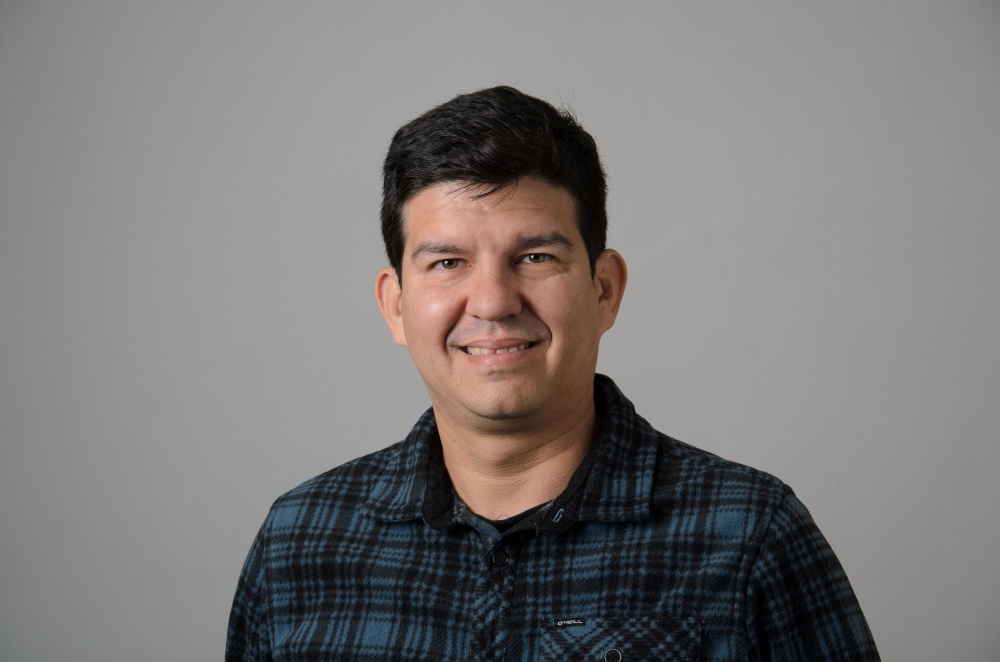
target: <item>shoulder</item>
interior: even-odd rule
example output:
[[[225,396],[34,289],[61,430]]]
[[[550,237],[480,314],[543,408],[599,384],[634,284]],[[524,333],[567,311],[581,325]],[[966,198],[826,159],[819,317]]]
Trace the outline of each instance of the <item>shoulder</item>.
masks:
[[[360,509],[378,485],[392,480],[398,474],[400,461],[407,439],[388,447],[345,463],[307,480],[278,497],[273,504],[263,527],[272,532],[299,528],[310,523],[315,525],[318,519],[329,521],[342,518]]]
[[[728,514],[753,514],[754,525],[769,517],[771,512],[786,496],[792,494],[791,489],[775,477],[762,471],[728,460],[680,441],[657,430],[645,419],[636,412],[634,406],[611,379],[603,375],[595,375],[595,398],[606,411],[605,424],[610,439],[618,444],[605,454],[614,464],[623,468],[621,474],[631,478],[640,476],[643,483],[652,479],[653,510],[676,521],[676,517],[711,515],[717,512]]]
[[[658,433],[660,456],[658,463],[657,475],[668,479],[661,482],[660,487],[664,488],[681,483],[688,485],[701,484],[726,490],[746,491],[751,494],[769,499],[782,499],[787,495],[792,494],[792,490],[775,476],[749,466],[725,459],[707,451],[692,446],[662,433]]]
[[[680,506],[687,512],[710,515],[720,524],[738,527],[746,533],[767,525],[777,509],[782,508],[788,497],[795,498],[791,488],[774,476],[760,470],[728,460],[680,441],[658,432],[659,450],[654,482],[654,503],[659,509],[668,508],[675,511]]]

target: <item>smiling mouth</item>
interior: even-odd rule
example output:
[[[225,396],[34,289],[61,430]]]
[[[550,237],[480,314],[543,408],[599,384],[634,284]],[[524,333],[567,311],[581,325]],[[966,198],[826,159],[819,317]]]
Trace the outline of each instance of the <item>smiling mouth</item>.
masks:
[[[509,353],[521,351],[529,348],[536,343],[530,342],[503,348],[495,348],[497,349],[469,346],[461,348],[468,354],[473,355],[487,355]]]

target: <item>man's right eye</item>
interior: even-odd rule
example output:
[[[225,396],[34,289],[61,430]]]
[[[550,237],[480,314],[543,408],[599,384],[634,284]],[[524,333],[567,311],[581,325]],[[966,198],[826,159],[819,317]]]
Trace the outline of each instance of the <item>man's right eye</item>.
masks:
[[[451,270],[456,268],[460,265],[460,260],[454,258],[438,260],[434,265],[435,267],[439,267],[446,270]]]

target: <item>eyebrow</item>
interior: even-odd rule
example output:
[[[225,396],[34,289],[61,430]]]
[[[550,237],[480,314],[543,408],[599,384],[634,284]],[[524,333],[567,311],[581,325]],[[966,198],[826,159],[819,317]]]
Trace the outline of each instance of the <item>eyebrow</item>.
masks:
[[[516,251],[553,246],[561,246],[570,251],[573,247],[573,243],[563,234],[557,231],[554,231],[548,234],[542,235],[520,236],[512,243],[512,249]]]
[[[455,254],[462,252],[462,248],[456,244],[438,243],[437,242],[425,241],[417,245],[411,255],[411,259],[414,263],[421,257],[428,255]]]
[[[561,246],[571,251],[573,244],[565,235],[557,231],[542,235],[523,235],[516,238],[510,245],[510,250],[513,252],[553,246]],[[416,245],[411,255],[411,260],[415,263],[420,257],[453,254],[460,254],[464,252],[463,248],[457,244],[426,241]]]

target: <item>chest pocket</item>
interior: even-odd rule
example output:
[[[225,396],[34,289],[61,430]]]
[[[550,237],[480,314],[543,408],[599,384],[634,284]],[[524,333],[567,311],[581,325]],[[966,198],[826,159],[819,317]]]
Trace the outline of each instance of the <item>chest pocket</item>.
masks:
[[[644,662],[659,661],[693,662],[697,659],[699,644],[699,631],[694,618],[678,619],[667,616],[649,616],[651,617],[611,618],[549,619],[541,622],[537,662]]]

